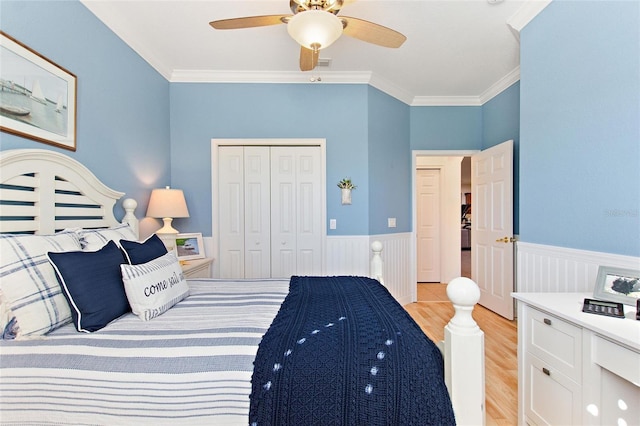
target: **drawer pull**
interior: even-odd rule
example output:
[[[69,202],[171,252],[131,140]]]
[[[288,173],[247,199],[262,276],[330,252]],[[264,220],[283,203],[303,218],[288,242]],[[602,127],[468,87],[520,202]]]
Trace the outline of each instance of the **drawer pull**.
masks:
[[[550,319],[546,318],[544,318],[543,322],[547,325],[551,325],[551,323],[552,323]]]
[[[545,375],[550,376],[550,370],[544,367],[543,366],[542,371]]]

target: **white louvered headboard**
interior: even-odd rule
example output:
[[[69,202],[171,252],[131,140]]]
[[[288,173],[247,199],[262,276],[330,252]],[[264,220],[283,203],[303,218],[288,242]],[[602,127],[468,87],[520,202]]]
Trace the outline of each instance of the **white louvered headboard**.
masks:
[[[106,228],[119,224],[113,213],[114,204],[125,194],[108,188],[87,168],[77,161],[63,154],[51,150],[31,149],[0,151],[0,233],[22,233],[51,234],[66,228]],[[138,222],[133,213],[137,203],[132,198],[123,201],[126,212],[123,222],[129,223],[137,234]]]

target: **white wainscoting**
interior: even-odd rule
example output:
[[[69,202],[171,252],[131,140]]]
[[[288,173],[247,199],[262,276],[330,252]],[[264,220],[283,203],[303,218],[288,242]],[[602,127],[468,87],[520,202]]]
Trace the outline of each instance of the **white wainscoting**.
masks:
[[[516,247],[516,286],[518,292],[593,292],[599,266],[608,266],[635,269],[640,268],[640,257],[627,256],[544,245],[521,242],[517,242]]]
[[[360,275],[369,276],[370,261],[372,256],[371,243],[379,240],[383,245],[382,257],[384,264],[383,270],[384,284],[401,305],[411,303],[413,288],[416,284],[411,279],[410,268],[411,233],[397,233],[366,236],[328,236],[326,247],[326,275]]]
[[[382,257],[384,264],[383,270],[384,278],[384,283],[394,297],[403,305],[407,304],[412,302],[412,293],[416,284],[411,278],[411,233],[399,233],[365,236],[326,236],[325,275],[351,275],[370,276],[370,263],[372,255],[371,243],[377,240],[383,243]],[[214,241],[212,237],[204,237],[205,254],[209,257],[216,257],[214,250]],[[212,277],[219,277],[218,263],[214,260],[212,267]]]

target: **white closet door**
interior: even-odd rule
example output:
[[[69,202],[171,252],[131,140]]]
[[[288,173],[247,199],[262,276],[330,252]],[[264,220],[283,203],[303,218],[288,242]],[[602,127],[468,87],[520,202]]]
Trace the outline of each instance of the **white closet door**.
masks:
[[[271,276],[270,233],[270,147],[244,147],[244,182],[245,194],[244,198],[245,204],[244,212],[245,220],[244,226],[245,232],[244,244],[245,250],[245,257],[244,278],[262,278]]]
[[[298,189],[297,208],[297,275],[322,275],[322,219],[321,215],[322,207],[321,201],[323,188],[321,184],[321,153],[319,147],[297,148],[297,185]]]
[[[244,229],[245,225],[244,208],[244,147],[219,147],[218,175],[219,179],[219,252],[219,259],[220,277],[225,278],[244,278]]]
[[[321,273],[321,196],[320,148],[316,147],[271,147],[271,277],[289,277],[293,275],[317,275]]]

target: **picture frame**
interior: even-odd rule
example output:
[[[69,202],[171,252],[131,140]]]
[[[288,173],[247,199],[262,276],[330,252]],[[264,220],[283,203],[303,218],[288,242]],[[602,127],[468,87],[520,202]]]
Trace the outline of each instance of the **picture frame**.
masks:
[[[176,252],[179,260],[186,260],[201,259],[205,257],[203,241],[201,233],[179,233],[176,237]]]
[[[636,306],[640,297],[640,270],[605,266],[600,265],[594,289],[594,298],[596,299],[622,303],[626,305]]]
[[[12,134],[73,151],[76,151],[77,78],[74,74],[3,32],[0,31],[0,92],[0,130]]]

